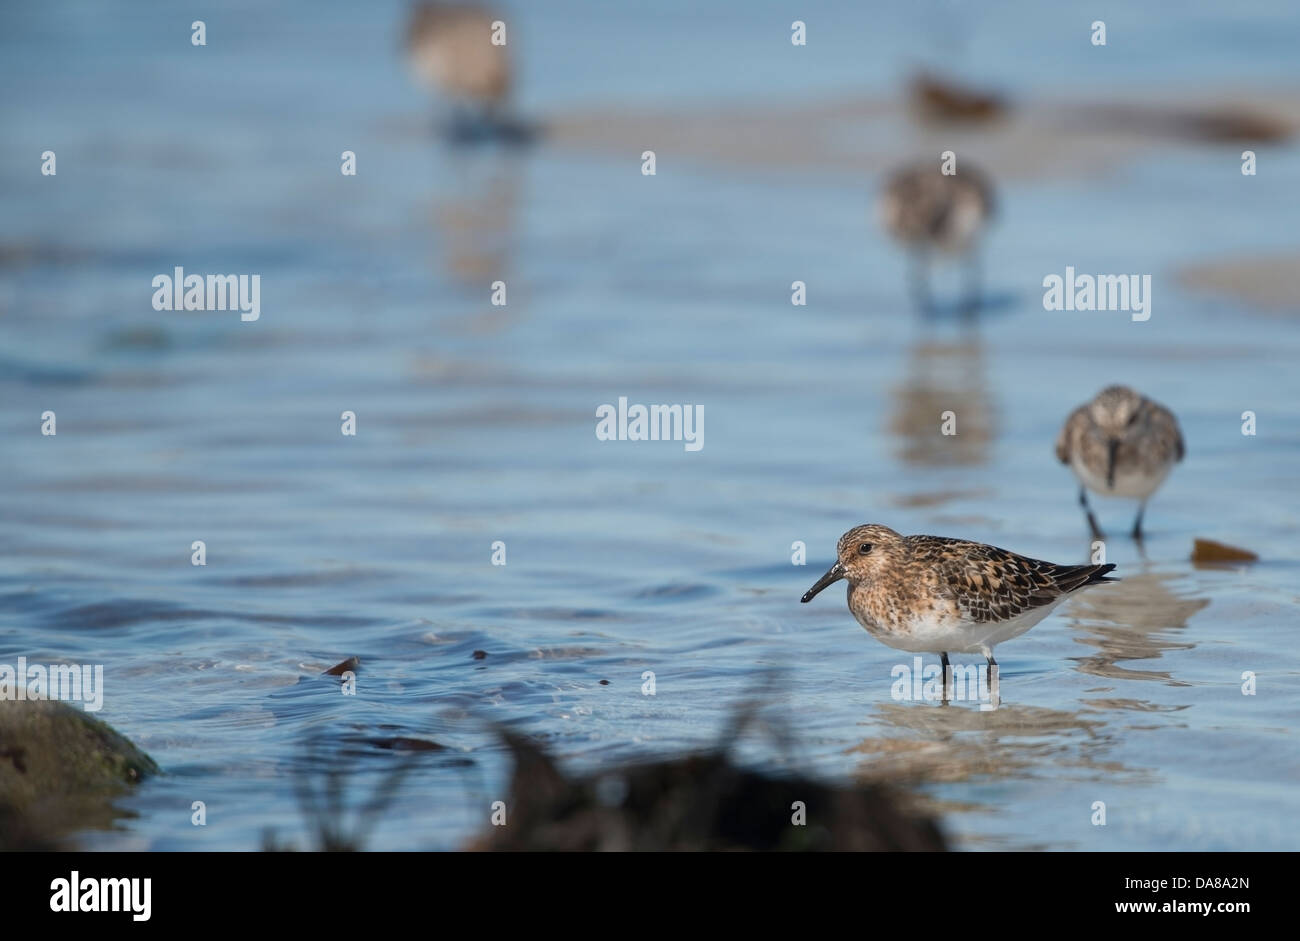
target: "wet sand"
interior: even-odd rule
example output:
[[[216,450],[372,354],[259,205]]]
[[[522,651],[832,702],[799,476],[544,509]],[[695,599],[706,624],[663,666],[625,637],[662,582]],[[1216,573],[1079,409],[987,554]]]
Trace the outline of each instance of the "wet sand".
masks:
[[[884,97],[853,97],[830,102],[786,102],[659,111],[622,108],[556,116],[546,120],[548,144],[556,147],[610,155],[638,154],[653,141],[658,158],[724,166],[732,170],[851,174],[866,179],[911,156],[950,150],[996,169],[998,180],[1086,179],[1173,147],[1216,146],[1268,147],[1284,143],[1300,126],[1300,92],[1244,88],[1236,93],[1172,91],[1161,95],[1148,91],[1131,99],[1012,100],[1004,115],[984,122],[936,122],[922,118],[900,93]]]

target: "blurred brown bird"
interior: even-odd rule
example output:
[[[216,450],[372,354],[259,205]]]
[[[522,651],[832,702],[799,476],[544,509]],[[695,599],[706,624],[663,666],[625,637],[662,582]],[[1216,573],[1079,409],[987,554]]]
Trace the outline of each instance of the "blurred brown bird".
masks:
[[[951,174],[946,174],[937,162],[926,160],[910,164],[896,171],[886,179],[879,201],[879,217],[887,232],[906,247],[911,257],[911,280],[914,297],[923,310],[930,310],[929,271],[931,255],[937,253],[964,257],[967,268],[967,308],[978,303],[979,287],[978,240],[994,213],[993,185],[985,174],[965,161]]]
[[[418,79],[448,102],[451,114],[449,130],[454,139],[464,139],[514,135],[522,127],[504,114],[513,81],[504,20],[487,9],[468,4],[424,2],[414,8],[407,30],[406,50],[410,66]],[[494,37],[500,37],[500,44],[494,43]]]
[[[909,100],[917,116],[922,120],[936,123],[957,122],[980,123],[1000,117],[1006,112],[1006,104],[1000,96],[980,91],[928,73],[920,73],[912,78],[908,88]]]

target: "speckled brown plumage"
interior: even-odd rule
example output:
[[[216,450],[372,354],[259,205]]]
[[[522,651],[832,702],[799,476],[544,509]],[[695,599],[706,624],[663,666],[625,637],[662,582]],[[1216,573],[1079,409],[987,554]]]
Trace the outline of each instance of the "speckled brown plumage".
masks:
[[[1010,620],[1029,609],[1054,602],[1067,593],[1097,582],[1113,580],[1104,577],[1115,565],[1062,565],[1026,557],[991,545],[944,537],[915,535],[902,538],[908,554],[903,577],[916,577],[928,585],[935,596],[951,600],[963,616],[976,622]]]
[[[831,583],[845,578],[848,582],[848,605],[858,622],[880,641],[899,649],[934,652],[982,652],[992,660],[992,647],[1029,629],[1072,592],[1113,579],[1106,576],[1115,565],[1063,565],[1030,558],[994,546],[960,539],[923,535],[903,536],[885,526],[869,523],[846,532],[838,542],[836,563],[801,599],[806,602]]]

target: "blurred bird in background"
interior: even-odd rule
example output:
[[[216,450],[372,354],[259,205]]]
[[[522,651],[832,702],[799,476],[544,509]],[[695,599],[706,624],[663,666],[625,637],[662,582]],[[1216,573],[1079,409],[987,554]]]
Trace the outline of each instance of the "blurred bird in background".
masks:
[[[1173,468],[1185,455],[1185,444],[1177,419],[1170,410],[1126,386],[1112,385],[1102,390],[1092,401],[1078,407],[1068,417],[1058,436],[1055,448],[1058,459],[1073,470],[1080,483],[1079,499],[1094,539],[1105,538],[1087,501],[1087,489],[1102,496],[1138,500],[1138,508],[1131,534],[1134,539],[1142,540],[1142,520],[1147,502]]]
[[[911,292],[918,307],[926,313],[934,312],[930,284],[932,259],[935,254],[963,258],[966,266],[966,286],[961,309],[970,313],[978,307],[980,287],[978,243],[994,212],[993,185],[985,174],[965,161],[950,174],[937,162],[929,159],[905,165],[888,176],[882,189],[878,207],[881,221],[889,235],[904,245],[909,254]]]
[[[524,143],[534,135],[530,127],[510,114],[508,104],[513,81],[506,22],[492,11],[470,4],[426,2],[415,5],[407,30],[406,49],[409,64],[419,81],[438,95],[446,105],[445,131],[451,140],[460,144],[496,140],[512,143]]]

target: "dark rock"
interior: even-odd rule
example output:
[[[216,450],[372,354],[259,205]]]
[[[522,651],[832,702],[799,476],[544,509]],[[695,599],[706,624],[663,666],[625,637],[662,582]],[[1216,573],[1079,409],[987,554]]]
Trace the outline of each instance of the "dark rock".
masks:
[[[346,672],[351,672],[355,673],[359,670],[360,662],[357,656],[352,656],[325,671],[322,675],[341,676]]]
[[[371,744],[380,749],[403,751],[442,751],[446,747],[432,740],[401,736],[371,739]]]
[[[1191,558],[1192,562],[1199,565],[1258,561],[1258,555],[1250,551],[1211,540],[1201,539],[1195,539]]]
[[[111,801],[146,776],[159,772],[155,763],[126,738],[79,708],[56,700],[20,701],[1,699],[0,704],[0,849],[54,849],[63,847],[68,836],[78,829],[110,827],[119,814]]]

